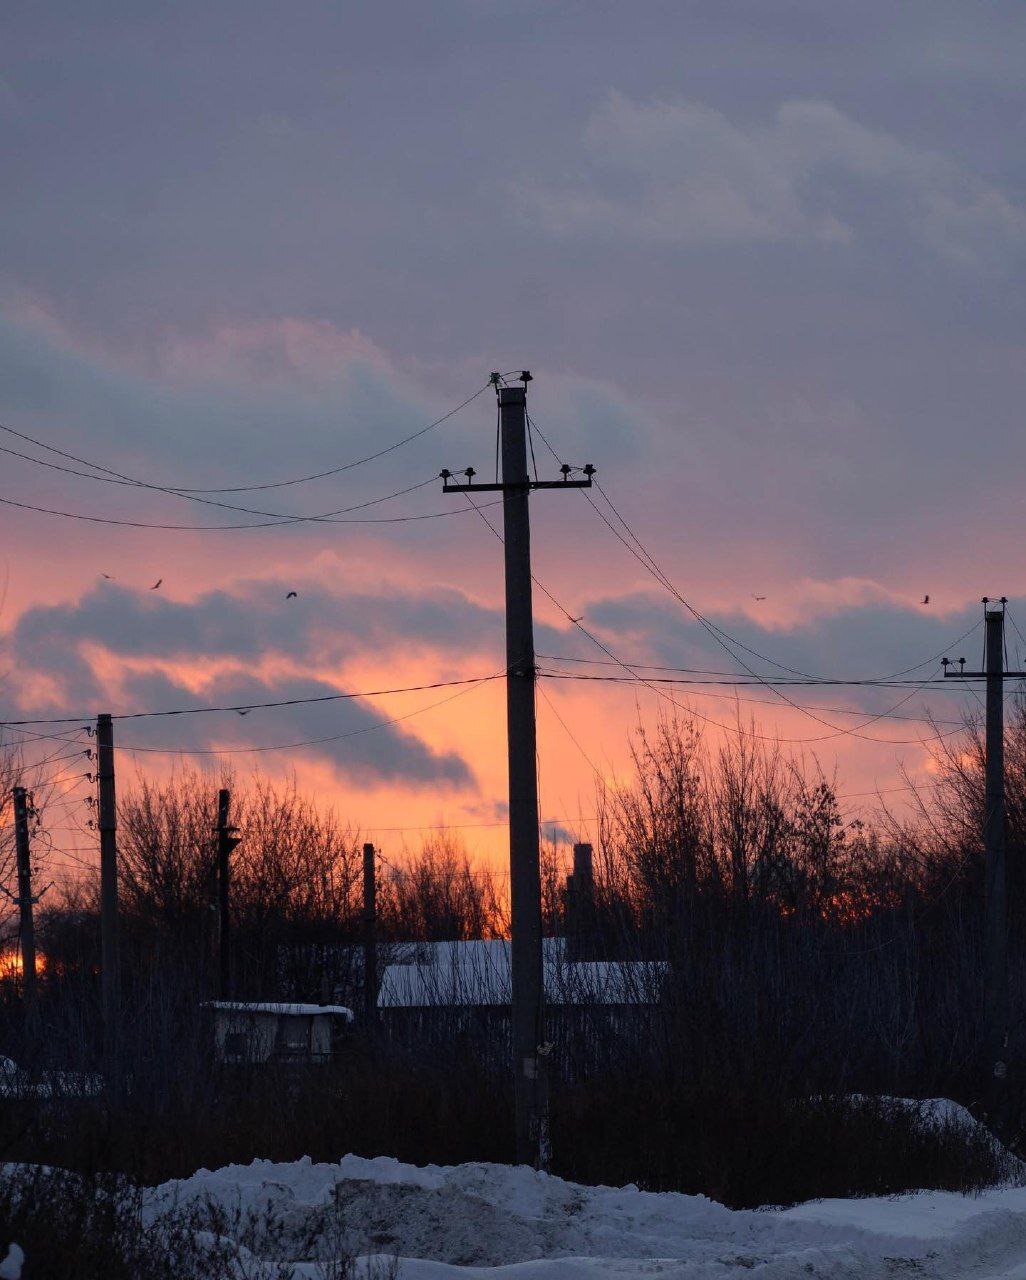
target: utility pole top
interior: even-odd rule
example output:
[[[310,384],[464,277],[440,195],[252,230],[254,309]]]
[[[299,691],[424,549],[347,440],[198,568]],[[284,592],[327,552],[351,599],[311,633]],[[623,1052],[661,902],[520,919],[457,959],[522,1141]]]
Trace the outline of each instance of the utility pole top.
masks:
[[[466,478],[466,483],[453,482],[453,471],[444,468],[439,474],[443,482],[443,493],[489,492],[507,493],[549,489],[592,488],[596,468],[590,463],[582,467],[573,467],[565,463],[560,466],[561,480],[531,480],[527,470],[526,443],[522,478],[511,476],[504,467],[502,479],[491,483],[475,483],[473,478],[477,473],[473,467],[466,467],[462,473]],[[530,429],[526,413],[526,384],[534,379],[529,371],[524,369],[520,376],[523,386],[498,385],[503,375],[492,373],[491,380],[496,389],[500,412],[524,409],[525,432]],[[573,471],[581,472],[582,479],[570,479]]]

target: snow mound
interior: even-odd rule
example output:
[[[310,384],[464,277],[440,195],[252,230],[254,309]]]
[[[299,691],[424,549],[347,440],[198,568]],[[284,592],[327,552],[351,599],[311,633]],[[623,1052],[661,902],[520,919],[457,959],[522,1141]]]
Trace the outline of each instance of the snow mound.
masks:
[[[350,1155],[331,1165],[304,1159],[287,1165],[264,1161],[198,1173],[153,1190],[148,1211],[208,1204],[272,1224],[277,1247],[291,1244],[295,1278],[319,1275],[310,1241],[329,1236],[362,1256],[400,1256],[402,1280],[439,1280],[488,1276],[503,1280],[587,1280],[659,1276],[661,1280],[720,1280],[743,1276],[759,1280],[789,1280],[797,1276],[835,1280],[890,1280],[903,1272],[941,1280],[972,1275],[1011,1276],[1016,1265],[1026,1277],[1026,1188],[1004,1187],[973,1197],[934,1192],[882,1199],[820,1201],[788,1210],[733,1211],[704,1197],[621,1188],[582,1186],[526,1168],[481,1164],[415,1167],[389,1158],[367,1159]]]

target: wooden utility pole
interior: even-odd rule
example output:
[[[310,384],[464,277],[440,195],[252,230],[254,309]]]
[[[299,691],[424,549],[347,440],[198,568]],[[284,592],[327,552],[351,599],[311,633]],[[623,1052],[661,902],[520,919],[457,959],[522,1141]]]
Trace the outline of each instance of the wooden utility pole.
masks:
[[[988,1066],[996,1086],[1003,1084],[1007,1074],[1008,995],[1007,950],[1008,927],[1005,846],[1004,703],[1004,603],[1002,599],[1000,610],[986,610],[986,746],[984,835],[985,857],[985,911],[984,934],[985,966],[985,1026]]]
[[[376,851],[373,843],[364,843],[363,849],[363,948],[364,970],[363,974],[364,1022],[367,1029],[373,1028],[377,1021],[377,921],[376,898]]]
[[[453,482],[451,472],[442,471],[443,492],[502,492],[503,498],[505,569],[507,712],[511,891],[512,1034],[516,1152],[517,1162],[543,1166],[548,1156],[548,1125],[543,1058],[539,1051],[545,1044],[535,700],[536,669],[534,651],[529,499],[531,489],[590,487],[594,467],[584,467],[584,479],[570,480],[571,466],[563,464],[561,481],[532,481],[528,472],[526,389],[532,375],[524,370],[518,386],[505,386],[500,374],[491,375],[498,397],[501,468],[501,481],[473,484],[474,468],[465,469],[466,483]]]
[[[13,791],[14,818],[17,864],[18,902],[20,917],[20,943],[23,991],[26,1021],[34,1019],[38,1011],[37,994],[36,951],[35,946],[31,863],[30,858],[29,811],[28,797],[24,787],[16,786]]]
[[[218,996],[223,1000],[231,997],[230,887],[231,883],[230,855],[241,841],[235,834],[237,828],[229,825],[230,790],[221,788],[218,794],[217,841],[217,899],[218,921]]]
[[[96,732],[97,747],[98,821],[100,844],[101,946],[101,989],[104,1047],[104,1067],[108,1088],[112,1086],[119,1073],[120,1031],[120,980],[118,934],[118,883],[117,874],[115,773],[112,718],[110,714],[100,714],[97,719]]]
[[[1009,1024],[1008,975],[1008,914],[1006,876],[1004,741],[1004,679],[1026,677],[1026,672],[1004,670],[1004,648],[1005,596],[996,601],[984,596],[985,638],[985,659],[983,671],[966,671],[963,658],[955,671],[947,658],[942,661],[946,678],[985,678],[985,787],[982,837],[985,851],[984,962],[984,1083],[994,1116],[1003,1110],[1007,1083],[1007,1055]]]

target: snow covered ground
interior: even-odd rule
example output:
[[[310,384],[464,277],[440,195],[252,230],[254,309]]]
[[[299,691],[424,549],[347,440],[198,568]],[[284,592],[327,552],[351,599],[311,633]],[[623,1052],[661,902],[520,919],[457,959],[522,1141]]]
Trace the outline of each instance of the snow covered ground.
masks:
[[[366,1159],[350,1155],[335,1164],[253,1162],[168,1183],[152,1192],[151,1210],[206,1201],[256,1219],[275,1219],[276,1258],[291,1248],[296,1280],[318,1280],[330,1272],[311,1259],[310,1238],[344,1243],[360,1255],[399,1256],[401,1280],[685,1280],[749,1280],[917,1278],[943,1280],[1026,1280],[1026,1187],[1004,1187],[974,1197],[928,1191],[893,1198],[820,1201],[785,1210],[733,1211],[703,1197],[578,1185],[528,1169],[484,1164],[417,1168],[388,1158]]]

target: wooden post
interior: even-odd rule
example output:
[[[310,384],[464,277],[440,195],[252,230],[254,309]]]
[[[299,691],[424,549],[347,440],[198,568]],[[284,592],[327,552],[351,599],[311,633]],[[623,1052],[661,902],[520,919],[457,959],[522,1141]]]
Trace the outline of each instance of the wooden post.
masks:
[[[120,1036],[120,973],[119,962],[115,771],[112,718],[110,714],[100,714],[97,720],[96,732],[98,767],[98,823],[100,839],[101,946],[101,983],[103,1034],[104,1070],[108,1088],[114,1088],[119,1074]]]
[[[377,1022],[377,922],[376,899],[376,852],[373,844],[365,843],[363,847],[363,932],[364,966],[363,984],[364,992],[364,1022],[368,1029],[375,1027]]]
[[[564,462],[560,467],[562,480],[531,480],[527,462],[528,425],[525,387],[534,379],[527,369],[520,373],[521,386],[509,386],[498,371],[490,376],[497,393],[502,478],[494,483],[473,483],[474,467],[465,469],[466,483],[455,482],[448,468],[440,472],[444,493],[502,492],[505,585],[507,728],[511,889],[511,979],[513,1075],[516,1161],[546,1167],[549,1151],[546,1088],[541,1078],[543,1049],[547,1052],[544,1003],[535,698],[537,673],[534,648],[529,493],[534,489],[591,488],[595,468],[589,464],[582,468],[583,479],[570,479],[574,468]]]
[[[1004,601],[999,609],[986,609],[986,743],[984,841],[985,846],[984,999],[985,1038],[990,1091],[995,1110],[999,1109],[1007,1090],[1008,987],[1007,962],[1008,925],[1006,883],[1004,751]]]
[[[230,898],[231,874],[230,855],[240,842],[235,833],[237,828],[229,825],[230,790],[220,788],[218,796],[217,841],[217,897],[218,919],[218,989],[220,999],[225,1000],[231,997],[231,961]]]
[[[13,787],[13,797],[17,866],[18,902],[20,917],[20,946],[22,965],[22,983],[26,1022],[34,1020],[38,1013],[37,996],[36,952],[35,947],[31,864],[30,859],[29,806],[25,787]]]
[[[526,385],[498,389],[503,490],[507,681],[507,711],[511,894],[511,957],[516,1155],[518,1163],[541,1164],[543,1118],[538,1051],[545,1038],[542,981],[541,903],[535,697],[536,670],[534,645],[529,503],[530,481],[527,461]]]

